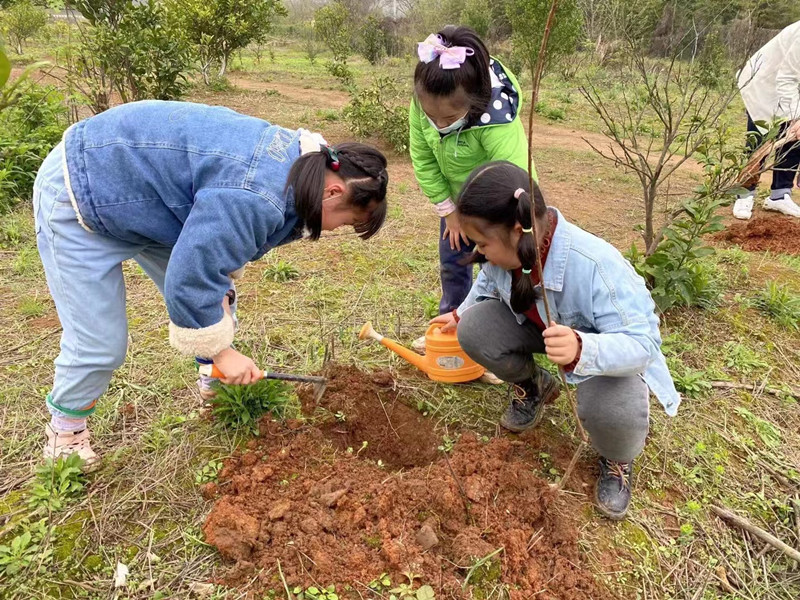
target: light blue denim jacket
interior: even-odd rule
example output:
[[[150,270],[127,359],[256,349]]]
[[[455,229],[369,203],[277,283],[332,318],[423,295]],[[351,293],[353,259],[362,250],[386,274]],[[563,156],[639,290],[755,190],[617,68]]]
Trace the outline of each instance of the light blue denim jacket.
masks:
[[[233,321],[223,313],[222,300],[230,285],[229,276],[274,247],[301,237],[302,226],[295,211],[293,192],[285,189],[289,169],[301,153],[300,142],[301,130],[289,130],[226,108],[181,102],[147,101],[123,105],[77,123],[64,134],[64,174],[70,198],[80,223],[94,235],[108,236],[136,245],[158,245],[172,248],[165,281],[165,298],[170,318],[170,342],[183,353],[203,355],[227,347],[233,339]]]
[[[582,340],[582,353],[575,370],[566,374],[568,382],[577,384],[593,376],[620,376],[640,374],[670,416],[675,416],[681,399],[675,388],[660,347],[659,319],[655,313],[655,306],[644,281],[617,249],[610,244],[570,223],[558,212],[558,222],[546,261],[543,274],[552,320],[575,329]],[[476,303],[488,298],[499,298],[510,307],[512,277],[510,272],[491,264],[485,264],[467,298],[458,309],[459,315]],[[546,322],[543,300],[536,302],[541,321]],[[526,316],[516,313],[518,323],[523,323]]]

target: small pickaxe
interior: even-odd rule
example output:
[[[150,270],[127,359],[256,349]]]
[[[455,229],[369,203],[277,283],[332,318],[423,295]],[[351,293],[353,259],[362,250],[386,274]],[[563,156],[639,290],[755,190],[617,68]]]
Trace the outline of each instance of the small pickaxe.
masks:
[[[271,372],[263,370],[260,377],[253,380],[266,379],[313,384],[315,392],[314,397],[314,402],[317,403],[322,396],[327,386],[328,378],[317,376],[308,376]],[[221,379],[226,377],[214,364],[199,364],[197,372],[201,375]]]

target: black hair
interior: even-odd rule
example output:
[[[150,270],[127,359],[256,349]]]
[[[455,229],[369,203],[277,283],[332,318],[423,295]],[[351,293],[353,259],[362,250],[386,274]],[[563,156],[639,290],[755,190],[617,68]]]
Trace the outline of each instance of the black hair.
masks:
[[[433,96],[450,96],[461,86],[471,102],[468,117],[468,123],[475,123],[485,111],[491,97],[490,59],[486,46],[474,30],[468,27],[449,25],[437,32],[446,47],[457,46],[471,48],[473,52],[458,69],[441,69],[439,57],[429,63],[419,62],[415,68],[414,79],[415,87]]]
[[[531,202],[533,198],[537,222],[547,214],[547,207],[540,187],[534,182],[533,196],[531,196],[529,175],[525,170],[507,161],[494,161],[474,169],[464,184],[458,199],[457,210],[459,216],[480,220],[494,226],[498,226],[509,231],[518,223],[523,229],[532,229],[531,216]],[[511,295],[511,308],[519,314],[529,309],[537,299],[538,295],[530,276],[525,274],[514,282]],[[533,233],[523,233],[517,248],[517,254],[523,269],[532,271],[536,270],[537,254],[537,244]],[[519,189],[524,190],[517,195]]]
[[[368,220],[354,225],[356,231],[362,239],[367,239],[376,234],[384,222],[387,210],[386,195],[388,181],[387,162],[385,157],[379,150],[368,145],[349,141],[332,147],[322,146],[320,151],[307,153],[299,157],[292,166],[287,179],[286,187],[287,191],[291,188],[294,193],[295,207],[300,218],[311,233],[310,237],[314,240],[320,238],[322,223],[322,202],[325,184],[325,174],[328,169],[336,171],[346,183],[350,205],[366,209],[371,203],[377,203]]]

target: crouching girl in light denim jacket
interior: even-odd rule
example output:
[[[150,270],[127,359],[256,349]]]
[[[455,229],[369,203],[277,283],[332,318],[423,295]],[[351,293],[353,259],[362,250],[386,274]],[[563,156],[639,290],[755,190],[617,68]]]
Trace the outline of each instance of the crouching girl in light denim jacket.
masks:
[[[601,458],[601,472],[594,494],[599,511],[613,519],[623,519],[630,501],[630,479],[634,458],[642,452],[648,431],[650,390],[656,395],[669,415],[675,416],[680,401],[660,349],[661,340],[653,302],[642,278],[612,245],[568,222],[554,207],[547,207],[537,185],[533,194],[540,241],[535,243],[531,221],[531,201],[528,173],[509,162],[492,162],[475,169],[465,183],[456,206],[461,226],[489,264],[482,269],[465,302],[451,314],[433,320],[445,324],[444,329],[456,328],[461,347],[471,358],[514,386],[515,396],[501,420],[503,427],[519,433],[540,421],[544,404],[559,395],[559,382],[534,364],[533,353],[545,353],[552,361],[564,367],[568,381],[577,385],[579,416]],[[554,322],[545,326],[541,286],[535,270],[536,253],[541,252],[544,282]]]
[[[214,361],[232,384],[249,384],[260,373],[252,360],[231,348],[234,332],[232,277],[272,248],[308,236],[315,241],[323,231],[351,224],[365,240],[377,232],[385,219],[388,176],[385,157],[373,147],[351,143],[329,148],[319,137],[302,130],[289,130],[224,108],[187,103],[151,101],[123,105],[74,125],[42,164],[34,187],[34,211],[39,253],[63,329],[60,354],[55,361],[54,385],[46,401],[53,419],[48,423],[45,456],[54,458],[76,452],[90,464],[99,458],[90,447],[87,419],[126,355],[128,335],[122,261],[134,258],[162,292],[169,310],[169,342],[182,354]]]

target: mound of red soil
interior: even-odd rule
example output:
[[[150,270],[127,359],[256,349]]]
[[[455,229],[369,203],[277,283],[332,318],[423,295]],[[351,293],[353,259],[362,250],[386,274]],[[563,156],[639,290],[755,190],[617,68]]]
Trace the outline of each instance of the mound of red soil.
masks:
[[[252,443],[248,452],[227,462],[219,486],[207,492],[220,495],[203,528],[208,542],[235,565],[220,581],[228,585],[246,585],[255,592],[282,591],[278,564],[289,586],[336,585],[340,597],[375,597],[366,586],[383,572],[389,572],[395,584],[405,581],[401,573],[411,571],[446,597],[469,598],[473,582],[489,591],[502,582],[509,586],[512,598],[571,599],[613,598],[586,570],[577,544],[578,532],[571,520],[554,509],[555,496],[546,482],[533,474],[529,446],[500,437],[484,444],[471,434],[463,435],[448,458],[436,450],[439,440],[429,421],[400,402],[385,375],[369,376],[349,367],[336,371],[321,403],[332,412],[341,412],[338,420],[318,427],[262,423],[262,438]],[[493,567],[474,572],[469,586],[461,588],[472,564],[500,548]]]
[[[736,243],[746,250],[751,251],[769,251],[795,255],[800,254],[800,220],[786,216],[772,216],[770,217],[758,217],[746,222],[735,223],[726,230],[717,234],[717,238]]]

